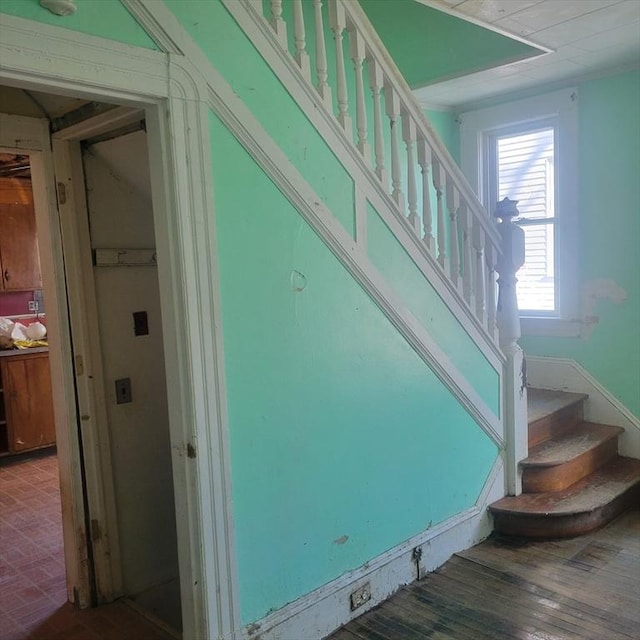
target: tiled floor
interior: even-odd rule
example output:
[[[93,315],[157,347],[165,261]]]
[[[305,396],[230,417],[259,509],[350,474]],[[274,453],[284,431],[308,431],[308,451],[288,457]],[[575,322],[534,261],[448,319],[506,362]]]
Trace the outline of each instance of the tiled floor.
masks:
[[[151,623],[122,601],[94,609],[79,611],[67,602],[63,556],[61,512],[56,454],[50,452],[15,458],[3,458],[0,462],[0,640],[169,640],[173,638]]]

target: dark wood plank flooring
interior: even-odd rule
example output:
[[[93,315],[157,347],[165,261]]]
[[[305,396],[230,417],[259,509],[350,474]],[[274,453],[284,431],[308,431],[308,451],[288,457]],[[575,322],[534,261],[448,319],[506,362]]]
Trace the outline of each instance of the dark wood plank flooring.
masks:
[[[330,640],[640,640],[640,509],[624,514],[601,530],[574,539],[550,541],[535,541],[495,536],[474,548],[453,556],[443,567],[419,581],[401,589],[391,598],[331,635]]]

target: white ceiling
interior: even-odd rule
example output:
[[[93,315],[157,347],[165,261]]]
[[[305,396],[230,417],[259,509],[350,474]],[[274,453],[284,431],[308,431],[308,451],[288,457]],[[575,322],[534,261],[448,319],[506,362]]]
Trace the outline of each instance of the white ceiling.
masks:
[[[468,18],[477,23],[517,36],[525,41],[548,48],[551,52],[538,57],[428,86],[414,92],[419,101],[428,106],[466,108],[476,107],[499,95],[525,93],[535,87],[546,86],[550,88],[611,71],[640,65],[640,0],[416,0],[427,5],[446,9],[448,13]]]

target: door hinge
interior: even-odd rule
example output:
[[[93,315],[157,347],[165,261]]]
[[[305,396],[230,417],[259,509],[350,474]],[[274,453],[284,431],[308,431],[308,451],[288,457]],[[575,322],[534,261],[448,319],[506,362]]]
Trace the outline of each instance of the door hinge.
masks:
[[[66,204],[67,200],[66,189],[66,185],[62,182],[57,182],[57,187],[58,205],[62,205]]]

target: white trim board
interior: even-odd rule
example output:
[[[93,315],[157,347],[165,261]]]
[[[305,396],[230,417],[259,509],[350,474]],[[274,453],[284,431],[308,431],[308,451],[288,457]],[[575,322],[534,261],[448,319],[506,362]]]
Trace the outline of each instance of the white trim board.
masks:
[[[435,570],[447,561],[453,554],[477,544],[487,537],[493,528],[492,520],[487,508],[492,502],[504,496],[504,473],[502,456],[498,456],[486,480],[476,505],[434,526],[427,529],[369,561],[360,567],[341,576],[243,629],[240,640],[294,640],[324,638],[338,628],[384,601],[401,587],[416,580],[417,576],[416,560],[413,555],[414,549],[421,548],[420,577]],[[371,600],[355,611],[350,611],[349,594],[367,582],[371,585]]]
[[[585,419],[592,422],[622,427],[626,432],[619,437],[619,451],[621,455],[640,458],[640,420],[585,369],[576,360],[526,355],[528,386],[535,388],[557,390],[589,394],[584,406]]]

